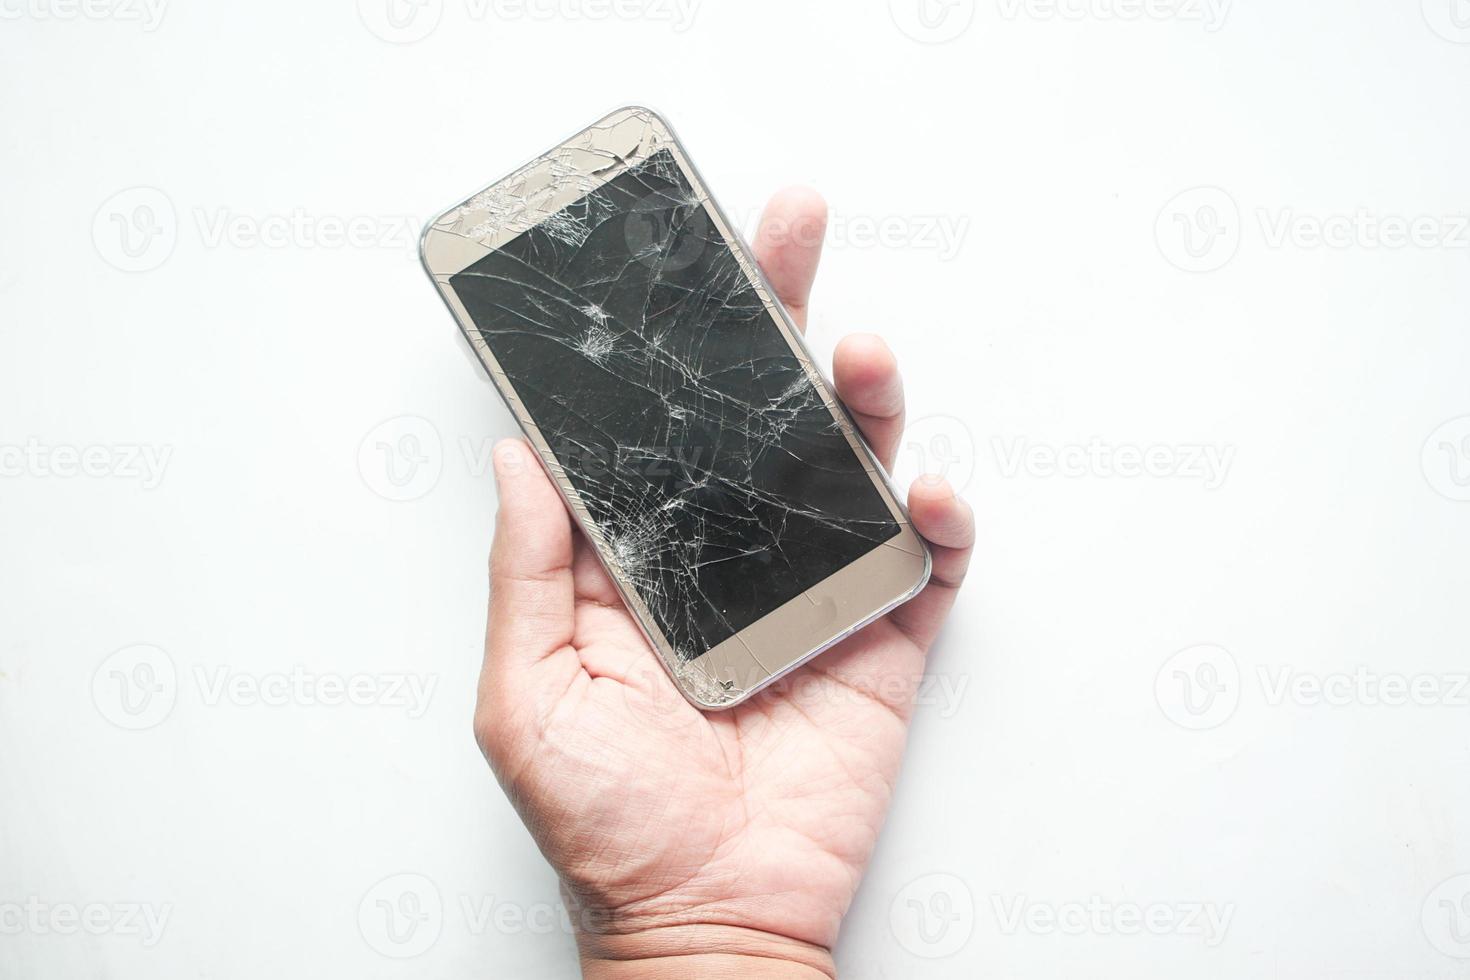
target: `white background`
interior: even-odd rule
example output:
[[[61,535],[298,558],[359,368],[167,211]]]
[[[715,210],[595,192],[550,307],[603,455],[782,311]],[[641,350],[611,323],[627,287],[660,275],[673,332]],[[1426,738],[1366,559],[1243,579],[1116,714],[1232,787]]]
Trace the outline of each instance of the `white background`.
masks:
[[[618,105],[645,101],[670,117],[724,207],[745,229],[770,191],[795,181],[819,187],[834,209],[810,336],[821,355],[847,330],[881,330],[905,367],[913,423],[899,471],[946,470],[977,507],[980,543],[967,591],[936,650],[890,820],[836,952],[845,977],[1450,977],[1470,971],[1470,764],[1466,597],[1470,594],[1470,197],[1470,7],[1462,0],[1148,0],[962,0],[831,2],[621,0],[618,7],[427,0],[393,25],[386,0],[352,3],[0,0],[0,813],[0,974],[7,978],[568,977],[574,943],[554,919],[556,883],[490,776],[469,736],[495,496],[484,453],[513,424],[464,355],[412,249],[419,223]],[[354,703],[323,704],[335,684],[368,684]]]

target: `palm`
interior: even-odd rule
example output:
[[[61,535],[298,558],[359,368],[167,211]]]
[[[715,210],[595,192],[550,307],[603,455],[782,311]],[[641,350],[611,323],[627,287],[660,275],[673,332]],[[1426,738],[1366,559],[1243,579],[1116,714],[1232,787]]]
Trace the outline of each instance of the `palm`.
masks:
[[[969,514],[944,485],[917,483],[908,496],[911,516],[934,549],[934,578],[919,596],[748,702],[722,713],[703,713],[685,702],[663,670],[586,541],[574,531],[555,490],[522,443],[498,446],[494,457],[502,496],[492,567],[491,617],[475,730],[499,778],[582,914],[618,917],[609,929],[690,923],[742,926],[830,948],[876,840],[898,770],[912,698],[929,644],[947,612],[969,556]],[[833,359],[838,391],[881,462],[890,464],[902,423],[902,391],[891,356],[877,339],[848,338]],[[773,286],[800,323],[817,257],[809,246],[768,245],[759,258]]]
[[[865,692],[857,671],[869,656],[917,674],[923,654],[889,622],[874,624],[783,685],[727,712],[706,715],[686,703],[659,666],[628,612],[603,600],[616,597],[604,572],[580,555],[576,570],[575,626],[570,646],[540,664],[546,687],[563,691],[538,724],[537,763],[521,771],[512,795],[569,820],[538,839],[580,903],[643,918],[698,908],[703,920],[745,924],[829,947],[882,824],[904,741],[907,713]]]

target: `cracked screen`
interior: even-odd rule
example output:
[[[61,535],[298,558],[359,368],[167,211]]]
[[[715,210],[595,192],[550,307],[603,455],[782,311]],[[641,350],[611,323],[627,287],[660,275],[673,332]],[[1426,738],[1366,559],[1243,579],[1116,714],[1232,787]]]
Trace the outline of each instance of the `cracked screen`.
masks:
[[[640,596],[669,642],[684,661],[697,657],[901,531],[844,433],[846,425],[829,408],[670,152],[661,150],[449,278],[451,286],[567,475],[604,542],[604,556]]]

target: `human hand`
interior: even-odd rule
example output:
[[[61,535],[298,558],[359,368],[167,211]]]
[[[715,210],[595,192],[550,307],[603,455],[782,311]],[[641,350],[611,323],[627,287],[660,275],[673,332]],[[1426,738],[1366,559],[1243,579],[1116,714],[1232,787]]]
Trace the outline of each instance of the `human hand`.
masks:
[[[575,530],[558,493],[524,441],[506,439],[493,451],[500,503],[492,556],[489,624],[475,720],[476,737],[502,785],[559,877],[576,926],[585,977],[835,977],[830,951],[875,844],[891,795],[927,650],[947,615],[968,565],[973,537],[971,510],[941,481],[919,480],[910,490],[907,503],[916,529],[932,544],[934,573],[922,593],[750,700],[727,711],[706,714],[687,704],[664,672],[588,542]],[[802,328],[826,222],[825,204],[810,190],[779,193],[766,208],[755,252],[771,286]],[[838,344],[833,371],[837,392],[882,464],[890,469],[903,426],[903,390],[893,356],[878,337],[858,334]]]

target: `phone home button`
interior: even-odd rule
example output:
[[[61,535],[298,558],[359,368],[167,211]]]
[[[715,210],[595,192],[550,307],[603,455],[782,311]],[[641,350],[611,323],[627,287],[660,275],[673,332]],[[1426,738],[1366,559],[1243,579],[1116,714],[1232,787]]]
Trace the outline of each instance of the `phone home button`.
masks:
[[[838,604],[836,598],[830,594],[824,595],[807,594],[813,606],[811,623],[814,628],[826,627],[836,619],[838,611]]]

